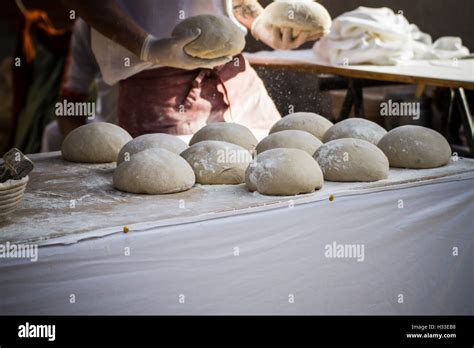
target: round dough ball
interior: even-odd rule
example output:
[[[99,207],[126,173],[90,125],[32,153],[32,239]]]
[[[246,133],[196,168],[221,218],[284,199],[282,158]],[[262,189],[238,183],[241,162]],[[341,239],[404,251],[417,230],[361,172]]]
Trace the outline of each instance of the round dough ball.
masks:
[[[311,0],[280,0],[272,3],[265,8],[261,18],[261,25],[264,25],[269,31],[275,27],[282,28],[292,28],[293,39],[303,32],[307,34],[309,40],[315,40],[328,33],[329,33],[332,24],[332,20],[328,11],[321,5]]]
[[[360,118],[349,118],[338,123],[331,127],[325,134],[323,138],[323,142],[327,142],[338,139],[347,138],[352,138],[365,140],[375,145],[377,145],[380,140],[387,132],[383,127],[371,121]]]
[[[421,169],[425,169],[441,167],[449,163],[451,156],[451,149],[449,144],[445,138],[437,132],[431,129],[419,126],[406,125],[396,128],[392,130],[379,141],[378,146],[385,154],[388,157],[391,167]]]
[[[180,155],[190,164],[194,171],[196,178],[196,182],[200,184],[208,184],[212,185],[239,184],[243,183],[245,179],[245,172],[252,159],[250,152],[242,147],[237,145],[220,141],[203,141],[191,146]]]
[[[205,59],[214,59],[228,56],[232,57],[239,54],[244,50],[246,42],[245,39],[245,33],[230,19],[222,15],[203,14],[185,19],[176,26],[172,32],[172,36],[179,36],[196,28],[201,29],[201,34],[197,39],[186,45],[184,49],[186,53],[193,57]]]
[[[123,146],[132,139],[129,133],[123,129],[115,125],[108,123],[95,122],[77,128],[68,134],[62,145],[62,156],[66,161],[85,163],[108,163],[115,162],[120,151]]]
[[[287,148],[278,148],[269,150],[259,154],[255,160],[250,164],[246,172],[246,182],[247,188],[251,191],[257,191],[262,194],[267,195],[276,195],[287,196],[313,192],[317,189],[321,188],[323,184],[323,175],[319,166],[315,160],[303,150]]]
[[[271,134],[285,130],[299,130],[309,132],[320,140],[321,140],[328,129],[334,124],[322,116],[314,113],[299,112],[291,114],[283,118],[279,121],[271,128],[270,133]]]
[[[117,164],[121,164],[127,157],[128,159],[135,154],[150,148],[162,148],[179,155],[188,148],[188,145],[178,137],[172,135],[160,133],[154,134],[148,134],[140,136],[134,139],[129,142],[121,149],[119,154],[117,158]]]
[[[219,123],[212,123],[199,130],[191,139],[189,144],[191,146],[199,142],[209,140],[222,141],[238,145],[250,151],[254,149],[258,143],[258,141],[251,131],[244,126],[233,123],[217,122]]]
[[[287,130],[271,134],[262,140],[257,146],[256,150],[258,154],[271,149],[278,148],[294,148],[302,150],[306,152],[312,156],[315,152],[322,144],[322,142],[311,134],[307,132],[296,130]]]
[[[153,148],[138,153],[131,157],[130,161],[126,161],[119,165],[115,171],[113,177],[113,183],[115,188],[121,191],[140,194],[166,194],[180,192],[190,189],[195,183],[195,175],[190,165],[180,156],[167,150],[158,148]]]
[[[319,164],[324,174],[324,178],[329,181],[352,182],[368,182],[382,180],[388,178],[389,170],[389,164],[388,160],[382,151],[376,146],[364,140],[347,138],[334,140],[322,145],[316,152],[314,157]]]

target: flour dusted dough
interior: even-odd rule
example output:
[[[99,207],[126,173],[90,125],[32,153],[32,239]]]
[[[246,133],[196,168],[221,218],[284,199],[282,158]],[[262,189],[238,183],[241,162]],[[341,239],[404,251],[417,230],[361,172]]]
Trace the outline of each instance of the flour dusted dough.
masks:
[[[220,141],[203,141],[191,146],[190,148],[184,151],[181,155],[193,168],[196,178],[196,182],[200,184],[230,184],[228,185],[244,183],[245,178],[245,172],[252,159],[252,157],[249,151],[237,145]]]
[[[380,140],[387,132],[384,128],[373,122],[362,118],[349,118],[338,123],[328,129],[323,138],[323,142],[327,142],[338,139],[347,138],[353,138],[365,140],[375,145],[377,145]]]
[[[262,194],[269,195],[287,196],[313,192],[317,189],[321,188],[323,184],[323,175],[319,166],[315,160],[303,150],[286,148],[278,148],[269,150],[259,154],[255,160],[250,164],[246,172],[246,182],[247,188],[251,191],[257,191]]]
[[[126,161],[119,165],[115,171],[113,177],[113,183],[115,188],[121,191],[140,194],[166,194],[180,192],[190,189],[195,183],[195,176],[193,171],[189,164],[180,156],[167,150],[158,148],[153,148],[138,153],[131,157],[130,161]]]
[[[222,141],[238,145],[250,151],[254,149],[258,143],[258,141],[251,131],[243,125],[232,123],[217,122],[219,123],[212,123],[199,130],[192,138],[190,142],[190,146],[202,141],[211,140]]]
[[[178,24],[174,29],[172,35],[176,36],[197,28],[201,28],[201,34],[197,39],[185,46],[186,53],[194,57],[205,59],[214,59],[229,56],[234,56],[240,54],[246,45],[244,32],[229,18],[219,15],[205,14],[188,18]]]
[[[79,127],[72,131],[65,139],[62,145],[62,156],[66,161],[85,163],[108,163],[115,162],[120,149],[133,138],[123,129],[113,124],[96,122]]]
[[[451,156],[451,149],[446,139],[439,133],[431,129],[419,126],[406,125],[396,128],[392,130],[380,140],[378,145],[388,158],[392,167],[420,169],[425,169],[441,167],[449,163]]]
[[[118,156],[117,160],[117,164],[121,164],[125,160],[129,160],[131,156],[135,155],[135,154],[150,148],[162,148],[177,154],[179,155],[183,151],[188,148],[187,144],[179,138],[175,136],[167,134],[158,133],[156,134],[148,134],[140,136],[132,140],[125,145],[121,150]]]
[[[382,151],[376,146],[364,140],[347,138],[334,140],[324,144],[316,151],[314,157],[319,164],[323,172],[325,180],[343,182],[368,182],[382,180],[388,178],[389,170],[389,164],[388,160]]]
[[[283,118],[274,125],[270,130],[270,134],[278,132],[285,130],[299,130],[309,132],[320,140],[322,140],[324,135],[329,128],[334,124],[322,116],[314,113],[298,112],[289,115]]]
[[[300,33],[304,32],[308,34],[309,40],[314,40],[328,33],[332,23],[331,17],[327,10],[322,5],[310,0],[281,0],[270,4],[265,9],[262,15],[259,25],[263,25],[270,30],[274,27],[283,28],[291,28],[293,33],[293,37],[297,37]]]
[[[259,154],[265,151],[276,148],[294,148],[302,150],[306,152],[312,156],[315,152],[322,144],[320,140],[308,132],[296,130],[287,130],[271,134],[262,140],[258,145],[256,149],[257,153]]]

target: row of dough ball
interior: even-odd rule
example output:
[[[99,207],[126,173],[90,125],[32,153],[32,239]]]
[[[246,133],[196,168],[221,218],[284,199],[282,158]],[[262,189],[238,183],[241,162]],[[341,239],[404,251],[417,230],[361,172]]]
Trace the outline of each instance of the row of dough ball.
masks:
[[[284,139],[279,139],[281,135],[271,136],[265,141],[259,143],[250,130],[240,125],[227,123],[214,123],[205,127],[195,134],[190,142],[191,147],[181,154],[192,165],[199,183],[215,184],[213,183],[239,184],[245,182],[248,189],[269,195],[293,195],[312,192],[322,187],[323,183],[323,175],[316,161],[306,152],[297,148],[288,148],[295,141],[297,146],[307,147],[308,151],[318,146],[320,142],[316,139],[316,144],[313,143],[313,136],[307,132],[295,131],[282,132]],[[261,152],[254,161],[251,154],[255,149],[257,153]],[[208,180],[204,180],[206,176]]]
[[[253,187],[250,183],[259,172],[251,176],[248,168],[252,168],[252,153],[258,142],[250,130],[243,126],[229,123],[216,123],[208,125],[195,134],[190,141],[190,147],[177,137],[164,134],[153,134],[145,135],[132,139],[122,128],[106,123],[93,123],[78,128],[69,134],[63,143],[62,154],[64,159],[72,162],[101,163],[117,161],[117,167],[113,176],[113,185],[120,191],[143,194],[164,194],[184,191],[191,188],[196,182],[202,184],[240,184],[245,182],[247,172],[249,186]],[[270,177],[275,176],[276,191],[261,189],[262,193],[273,194],[296,194],[302,192],[310,192],[322,185],[322,174],[315,160],[304,151],[296,149],[277,149],[266,152],[285,153],[276,157],[284,159],[275,170],[265,165]],[[317,181],[303,179],[308,172],[318,174]],[[294,184],[291,179],[294,173],[299,173],[301,178],[296,178]],[[287,182],[285,189],[281,189],[283,182]],[[266,186],[273,186],[270,181]],[[259,163],[254,161],[257,169]]]
[[[251,151],[257,145],[258,141],[246,127],[235,124],[210,124],[195,134],[190,143],[191,147],[177,137],[165,134],[151,134],[143,135],[134,139],[122,128],[108,123],[93,123],[79,127],[71,132],[64,141],[62,147],[62,156],[67,161],[83,163],[104,163],[117,162],[117,168],[114,173],[113,179],[115,188],[125,192],[149,194],[162,194],[179,192],[189,189],[197,182],[203,184],[239,184],[244,181],[246,168],[252,160]]]
[[[158,194],[182,191],[191,188],[195,183],[204,184],[240,184],[244,182],[246,170],[252,160],[251,151],[259,143],[250,130],[243,126],[229,123],[214,123],[203,128],[192,137],[189,148],[180,138],[162,134],[152,134],[139,137],[131,141],[123,147],[118,156],[119,165],[114,174],[114,186],[120,190],[135,193]],[[173,173],[160,169],[167,165],[172,168]],[[174,153],[164,156],[163,151],[167,150]],[[160,154],[156,151],[155,147],[161,148]],[[171,163],[170,158],[174,156],[175,160]],[[171,175],[173,180],[168,179]]]
[[[330,181],[354,182],[359,181],[366,182],[382,180],[388,177],[390,167],[415,168],[433,168],[445,165],[449,162],[451,155],[449,144],[439,133],[427,128],[415,126],[400,127],[388,133],[379,125],[364,119],[348,119],[335,125],[320,115],[309,113],[297,113],[283,118],[272,127],[270,134],[256,146],[257,158],[246,168],[246,184],[250,190],[257,190],[261,193],[286,195],[313,191],[322,186],[323,178]],[[234,127],[226,124],[216,124],[205,128],[192,139],[191,144],[207,139],[214,139],[232,142],[237,142],[224,132],[222,128]],[[246,149],[251,149],[255,139],[247,129],[246,132],[239,132],[238,141],[241,146],[245,143]],[[195,163],[196,158],[203,158],[202,154],[210,151],[201,148],[200,155],[194,156],[190,163]],[[310,160],[312,155],[320,169],[315,169],[315,162]],[[241,173],[244,165],[237,169]]]
[[[451,150],[448,142],[441,134],[429,128],[409,125],[396,128],[388,132],[376,123],[360,118],[352,118],[344,120],[334,125],[322,116],[310,113],[294,113],[277,122],[271,129],[271,134],[289,130],[298,130],[308,132],[325,144],[325,148],[333,148],[347,147],[351,144],[357,144],[362,147],[370,148],[375,151],[375,147],[356,141],[349,142],[340,140],[347,138],[361,140],[377,146],[386,156],[391,167],[401,168],[424,169],[441,167],[449,163],[451,156]],[[293,141],[294,147],[306,150],[309,143],[304,140],[304,145],[300,145],[297,141]],[[262,141],[267,144],[272,135]],[[311,150],[317,144],[313,138]]]
[[[387,178],[389,162],[384,153],[372,143],[378,142],[387,147],[387,152],[396,160],[399,153],[393,150],[389,135],[396,134],[395,141],[406,147],[414,139],[418,147],[439,137],[447,143],[438,133],[425,128],[409,129],[412,134],[408,137],[400,137],[405,141],[399,142],[401,127],[385,135],[383,128],[369,121],[358,119],[346,120],[335,125],[319,115],[308,113],[300,113],[287,116],[275,124],[270,135],[259,143],[250,130],[237,124],[221,123],[210,124],[194,135],[190,143],[190,148],[179,138],[164,134],[145,135],[132,140],[128,133],[119,127],[104,123],[95,123],[78,128],[67,137],[63,145],[63,157],[69,161],[100,163],[117,161],[118,167],[114,175],[114,185],[120,190],[137,193],[169,193],[182,191],[193,186],[195,182],[203,184],[240,184],[245,180],[250,190],[257,190],[262,193],[284,195],[311,192],[322,186],[323,178],[332,181],[373,181]],[[429,154],[436,154],[437,146],[424,146]],[[259,155],[253,162],[250,153],[254,148]],[[348,128],[347,123],[355,122],[359,123]],[[439,160],[439,152],[431,161]],[[407,157],[407,152],[402,149],[401,154]],[[413,165],[420,165],[416,158]],[[328,141],[325,145],[319,138]],[[450,156],[450,150],[448,145],[448,161]]]

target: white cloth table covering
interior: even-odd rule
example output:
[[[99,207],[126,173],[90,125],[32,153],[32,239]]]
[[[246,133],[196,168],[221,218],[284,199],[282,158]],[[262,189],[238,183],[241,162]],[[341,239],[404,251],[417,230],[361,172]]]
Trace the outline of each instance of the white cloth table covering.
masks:
[[[328,200],[307,201],[294,206],[280,207],[188,223],[154,228],[141,232],[121,234],[86,240],[70,245],[41,246],[37,263],[19,259],[3,259],[0,263],[0,314],[355,314],[381,314],[438,315],[473,314],[473,257],[474,174],[471,172],[403,187],[388,187],[379,191],[363,192],[337,197],[332,203]],[[362,244],[365,248],[365,259],[361,263],[352,258],[325,258],[325,246],[334,242],[341,244]],[[459,256],[453,255],[453,248],[459,248]],[[125,256],[124,249],[130,247],[130,256]],[[75,295],[75,303],[70,303],[71,294]],[[400,199],[404,207],[399,209]]]

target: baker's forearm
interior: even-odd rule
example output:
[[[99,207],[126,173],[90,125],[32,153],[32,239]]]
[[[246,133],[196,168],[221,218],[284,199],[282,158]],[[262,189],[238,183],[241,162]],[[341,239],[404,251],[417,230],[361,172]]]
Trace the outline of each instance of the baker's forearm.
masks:
[[[140,55],[143,43],[149,34],[138,25],[117,5],[115,0],[61,0],[64,5],[70,10],[74,10],[92,27],[105,36],[126,48],[138,56]]]
[[[250,29],[254,20],[263,12],[263,7],[259,4],[257,0],[233,0],[233,11],[234,15],[237,19],[241,23],[246,27]]]

